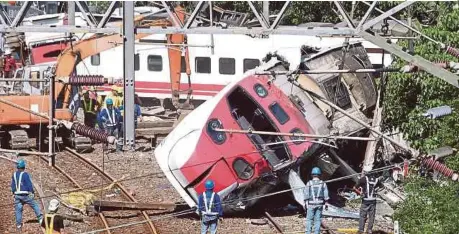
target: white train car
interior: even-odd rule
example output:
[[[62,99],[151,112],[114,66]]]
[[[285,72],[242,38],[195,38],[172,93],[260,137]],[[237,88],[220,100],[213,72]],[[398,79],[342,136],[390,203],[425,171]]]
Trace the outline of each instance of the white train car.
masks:
[[[214,48],[211,48],[212,40],[210,35],[188,35],[189,52],[191,73],[192,95],[192,100],[205,101],[214,96],[228,84],[238,78],[246,71],[259,65],[262,58],[270,52],[277,52],[291,62],[290,69],[295,69],[300,62],[301,55],[300,48],[304,45],[324,48],[343,44],[345,38],[322,38],[311,36],[271,35],[265,38],[253,37],[246,35],[213,35]],[[171,98],[171,89],[168,53],[165,35],[151,35],[136,42],[135,51],[135,91],[141,97],[163,99]],[[123,46],[119,45],[115,48],[100,53],[87,58],[77,65],[77,73],[81,75],[99,75],[117,77],[123,77]],[[363,45],[367,50],[371,62],[375,67],[388,66],[393,60],[388,53],[382,62],[382,49],[362,39],[351,39],[351,41],[362,41]],[[183,66],[180,89],[185,91],[188,87],[188,79]],[[108,87],[103,87],[102,91],[108,91]],[[186,94],[182,94],[180,98],[186,98]]]

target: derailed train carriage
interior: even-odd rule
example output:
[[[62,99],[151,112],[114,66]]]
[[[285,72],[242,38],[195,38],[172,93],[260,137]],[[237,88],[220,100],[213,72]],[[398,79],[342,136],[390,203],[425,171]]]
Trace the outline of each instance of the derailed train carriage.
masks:
[[[215,131],[220,128],[229,129],[316,134],[328,134],[337,133],[351,135],[363,129],[360,125],[354,125],[348,117],[333,112],[329,107],[317,102],[310,96],[292,84],[286,75],[255,75],[261,71],[286,71],[289,65],[279,57],[274,56],[259,67],[244,74],[244,76],[228,85],[217,95],[200,106],[186,117],[157,147],[155,151],[156,160],[169,181],[190,207],[196,206],[198,195],[204,191],[204,184],[207,179],[215,180],[215,189],[223,199],[225,212],[241,211],[255,204],[258,196],[268,193],[283,183],[296,186],[306,180],[306,176],[301,174],[302,169],[318,165],[325,171],[325,176],[331,176],[339,166],[328,154],[331,142],[317,141],[292,141],[300,138],[267,135],[247,134],[234,134]],[[296,78],[301,85],[330,100],[366,122],[371,121],[367,116],[371,113],[376,103],[376,91],[373,75],[368,73],[360,74],[351,73],[342,75],[329,74],[300,75]],[[342,58],[342,45],[305,54],[300,69],[337,69]],[[352,43],[345,60],[344,69],[352,69],[373,68],[361,43]],[[301,204],[303,199],[296,193],[295,198]]]

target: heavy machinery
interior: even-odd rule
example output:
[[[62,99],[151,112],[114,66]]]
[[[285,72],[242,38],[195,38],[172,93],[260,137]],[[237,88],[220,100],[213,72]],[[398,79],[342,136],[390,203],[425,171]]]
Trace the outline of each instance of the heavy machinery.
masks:
[[[65,49],[58,58],[55,66],[50,66],[45,75],[30,68],[23,69],[21,74],[17,74],[17,78],[25,79],[21,87],[14,89],[22,92],[4,92],[0,97],[0,136],[2,147],[7,146],[14,149],[30,148],[29,138],[45,139],[44,135],[40,138],[40,133],[46,133],[47,129],[40,131],[48,120],[12,106],[14,104],[41,114],[47,114],[49,109],[49,82],[44,81],[52,76],[54,80],[55,114],[57,120],[73,121],[75,117],[72,113],[71,107],[72,101],[75,101],[73,97],[78,96],[81,86],[98,86],[117,83],[115,79],[108,79],[98,75],[81,76],[76,73],[76,67],[78,63],[89,57],[114,48],[123,43],[123,38],[120,34],[102,35],[97,34],[89,38],[79,41]],[[178,101],[178,96],[180,92],[175,84],[180,84],[180,76],[182,64],[180,45],[186,42],[186,38],[182,35],[168,35],[169,41],[175,44],[168,48],[171,52],[169,57],[170,65],[172,90],[177,98],[173,98],[176,109],[181,107]],[[58,136],[63,137],[65,142],[80,150],[90,147],[89,139],[78,135],[74,132],[61,128],[57,132]],[[145,20],[145,16],[138,16],[135,20],[136,26],[171,26],[171,21],[164,19],[151,21]],[[36,86],[36,83],[43,83],[33,92],[23,92],[25,87]],[[176,9],[177,17],[183,22],[185,17],[183,9]],[[149,34],[136,34],[136,40],[143,38]],[[187,73],[189,76],[189,62],[185,59]],[[37,82],[30,81],[37,78]],[[187,92],[191,95],[191,88]]]

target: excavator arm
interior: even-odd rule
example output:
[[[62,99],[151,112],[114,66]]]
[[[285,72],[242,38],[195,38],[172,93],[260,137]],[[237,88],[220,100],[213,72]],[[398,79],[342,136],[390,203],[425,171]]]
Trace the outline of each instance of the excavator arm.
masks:
[[[177,109],[190,110],[194,108],[190,102],[190,98],[192,93],[191,84],[191,72],[189,58],[189,52],[187,44],[187,36],[183,34],[168,34],[167,37],[168,51],[170,74],[170,78],[172,97],[172,102],[173,106]],[[182,66],[185,66],[185,71],[187,75],[188,79],[188,89],[183,91],[180,88],[181,84],[181,80]],[[178,9],[176,11],[178,20],[183,24],[185,19],[185,15],[182,10]],[[186,92],[187,96],[186,102],[182,104],[179,102],[180,98],[180,94]],[[182,59],[182,52],[184,52],[184,62]]]
[[[75,70],[77,64],[85,59],[89,57],[114,48],[118,46],[124,42],[122,35],[118,34],[113,34],[111,35],[95,35],[92,37],[78,42],[65,49],[58,58],[54,73],[56,77],[64,77],[71,76]],[[60,83],[56,83],[55,91],[56,89],[55,98],[58,99],[63,99],[63,108],[68,108],[70,96],[71,87]],[[141,26],[171,26],[171,22],[168,20],[156,20]],[[140,16],[135,19],[136,26],[142,25],[142,20],[146,17]],[[135,37],[136,40],[143,38],[150,34],[136,34]]]

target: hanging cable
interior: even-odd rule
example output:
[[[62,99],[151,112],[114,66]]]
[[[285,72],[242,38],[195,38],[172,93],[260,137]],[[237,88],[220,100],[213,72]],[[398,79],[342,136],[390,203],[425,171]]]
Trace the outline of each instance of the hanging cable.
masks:
[[[146,223],[150,221],[156,221],[166,219],[183,215],[187,214],[196,213],[196,207],[195,207],[182,211],[172,213],[165,215],[156,216],[154,219],[150,218],[149,220],[134,222],[124,224],[116,226],[113,226],[109,228],[100,229],[82,233],[83,234],[89,234],[103,232],[109,230],[117,229],[125,227],[133,226]],[[288,192],[299,189],[305,189],[307,185],[304,186],[287,189],[262,195],[249,197],[244,199],[236,199],[222,202],[221,205],[226,205],[231,203],[235,201],[248,201],[272,196]],[[351,178],[360,174],[359,172],[355,174],[341,177],[325,181],[322,183],[329,183],[344,180],[348,178]],[[380,170],[376,169],[368,172],[369,174],[381,172],[394,168],[396,166],[392,166],[384,169],[385,170]]]

